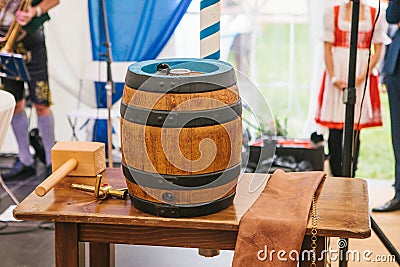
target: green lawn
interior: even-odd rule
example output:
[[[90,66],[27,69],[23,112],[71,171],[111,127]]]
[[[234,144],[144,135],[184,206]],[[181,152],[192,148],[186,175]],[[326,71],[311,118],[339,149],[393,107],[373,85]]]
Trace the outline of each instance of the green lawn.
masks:
[[[255,82],[259,85],[261,91],[266,96],[274,116],[279,120],[281,124],[287,124],[288,137],[300,137],[304,131],[304,123],[307,117],[308,107],[309,103],[310,65],[309,61],[310,55],[308,44],[308,25],[304,24],[295,24],[294,28],[293,71],[291,76],[290,71],[290,44],[289,40],[290,34],[290,26],[287,24],[264,24],[258,32],[257,30],[256,46]],[[393,179],[394,175],[394,162],[391,144],[387,93],[381,95],[384,126],[363,130],[361,133],[361,145],[358,169],[356,176],[360,177],[386,179]],[[292,79],[294,86],[290,87],[288,83]],[[232,59],[230,61],[234,63]]]
[[[388,102],[388,98],[386,93],[382,93],[381,96],[382,109],[383,123],[384,123],[383,127],[378,127],[361,130],[361,144],[359,160],[359,166],[356,175],[358,177],[386,179],[394,179],[394,157],[391,142],[389,109]]]

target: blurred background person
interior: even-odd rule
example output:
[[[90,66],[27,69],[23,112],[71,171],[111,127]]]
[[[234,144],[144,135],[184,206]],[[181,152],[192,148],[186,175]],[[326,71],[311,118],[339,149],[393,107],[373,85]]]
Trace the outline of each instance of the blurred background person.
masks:
[[[48,13],[49,10],[59,4],[59,0],[33,0],[26,10],[22,10],[18,8],[22,1],[20,0],[10,0],[5,3],[1,11],[2,15],[0,25],[3,32],[7,32],[15,15],[16,22],[22,26],[21,34],[15,45],[16,49],[16,53],[26,54],[29,59],[26,63],[27,68],[30,75],[30,79],[27,83],[29,95],[25,97],[25,82],[13,80],[15,79],[2,78],[2,89],[14,94],[16,105],[11,124],[14,133],[18,144],[18,158],[11,170],[1,173],[4,180],[22,179],[36,174],[36,168],[35,161],[29,150],[29,132],[28,134],[29,123],[27,115],[25,111],[26,97],[31,101],[36,111],[38,118],[38,126],[41,136],[45,153],[45,162],[47,175],[51,172],[51,156],[50,151],[55,142],[54,131],[54,119],[50,107],[52,104],[51,94],[49,86],[47,64],[47,54],[43,24],[51,18]]]
[[[329,9],[325,12],[323,21],[324,25],[324,34],[323,32],[325,70],[319,95],[316,115],[315,120],[319,125],[327,127],[329,130],[328,145],[330,165],[333,176],[342,176],[342,155],[343,131],[345,116],[345,105],[342,99],[343,95],[343,91],[347,86],[349,49],[350,45],[352,2],[348,1]],[[353,162],[353,177],[356,170],[360,144],[359,131],[363,128],[378,126],[382,125],[378,84],[378,77],[374,75],[374,69],[381,58],[382,54],[382,47],[383,43],[386,38],[386,32],[387,24],[383,16],[379,16],[372,38],[373,52],[370,62],[369,69],[367,69],[369,53],[369,43],[372,33],[372,29],[377,13],[376,9],[360,2],[359,26],[356,74],[355,80],[356,92],[355,115],[354,119],[355,141],[355,150]],[[364,87],[367,70],[370,75],[367,79],[367,89],[365,93],[365,98],[361,111],[361,116],[360,125],[358,122],[360,115],[361,102],[364,91]]]
[[[388,212],[400,209],[400,65],[399,61],[400,53],[400,32],[399,28],[400,22],[400,0],[393,0],[389,2],[386,12],[386,18],[388,23],[393,24],[393,30],[390,36],[392,40],[391,44],[388,46],[386,51],[383,69],[384,77],[384,82],[388,94],[390,111],[392,143],[395,160],[395,183],[394,185],[395,193],[393,198],[381,206],[373,209],[376,212]]]

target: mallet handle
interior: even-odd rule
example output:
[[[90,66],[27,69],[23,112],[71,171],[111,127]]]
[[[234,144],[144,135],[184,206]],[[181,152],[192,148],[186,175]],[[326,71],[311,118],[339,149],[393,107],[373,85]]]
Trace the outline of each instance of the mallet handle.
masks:
[[[77,159],[71,158],[64,163],[47,178],[39,185],[36,187],[35,191],[37,195],[41,197],[45,195],[48,192],[70,172],[75,169],[78,163]]]

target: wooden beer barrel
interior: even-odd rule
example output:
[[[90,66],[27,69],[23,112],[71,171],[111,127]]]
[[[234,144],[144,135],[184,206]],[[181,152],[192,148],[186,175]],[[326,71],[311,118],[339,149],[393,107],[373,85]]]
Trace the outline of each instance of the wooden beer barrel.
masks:
[[[132,204],[141,211],[164,217],[189,217],[205,215],[224,209],[232,203],[241,166],[242,129],[241,116],[242,108],[233,67],[225,62],[207,59],[167,59],[138,62],[130,65],[127,71],[121,105],[121,132],[122,166]]]

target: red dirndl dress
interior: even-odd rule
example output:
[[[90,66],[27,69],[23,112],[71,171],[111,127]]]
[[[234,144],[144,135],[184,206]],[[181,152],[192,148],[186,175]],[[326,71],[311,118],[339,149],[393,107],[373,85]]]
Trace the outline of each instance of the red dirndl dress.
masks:
[[[317,104],[317,110],[315,120],[320,125],[333,129],[343,129],[345,116],[345,105],[342,101],[343,92],[333,86],[325,71],[322,81]],[[356,98],[354,124],[354,129],[359,130],[363,128],[378,126],[382,125],[381,107],[378,83],[379,83],[379,76],[375,74],[370,74],[367,84],[367,88],[364,98],[363,107],[360,108],[363,95],[364,82],[360,85],[356,87]],[[348,75],[348,64],[350,41],[350,31],[343,30],[339,28],[339,10],[340,6],[334,6],[334,40],[332,52],[333,56],[334,69],[335,77],[341,80],[347,81]],[[357,60],[357,65],[356,69],[357,75],[360,75],[363,67],[367,65],[369,49],[369,44],[372,32],[370,29],[369,31],[359,31],[358,39]],[[372,24],[376,14],[376,9],[371,7],[370,8]]]

